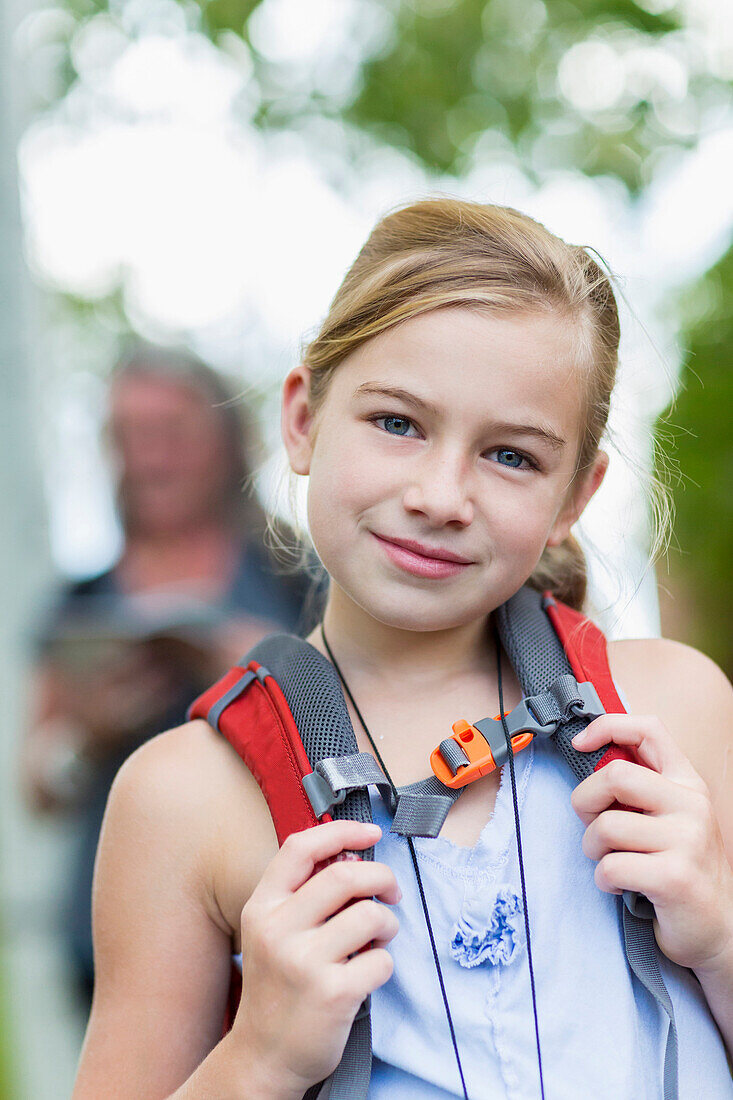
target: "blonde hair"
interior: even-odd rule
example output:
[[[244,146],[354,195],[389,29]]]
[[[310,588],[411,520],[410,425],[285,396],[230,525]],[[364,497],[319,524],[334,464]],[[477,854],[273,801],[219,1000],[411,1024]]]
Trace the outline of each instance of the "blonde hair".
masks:
[[[447,198],[433,198],[395,210],[378,222],[341,284],[317,335],[304,348],[303,362],[310,370],[310,400],[316,414],[324,399],[334,372],[347,356],[366,341],[404,321],[434,309],[453,306],[480,307],[501,313],[539,311],[555,313],[575,326],[577,364],[584,398],[585,422],[577,459],[576,478],[593,464],[606,425],[617,366],[620,331],[618,309],[609,277],[584,247],[567,244],[535,220],[511,208]],[[579,609],[586,598],[587,574],[584,554],[571,535],[559,546],[546,548],[528,583],[541,590],[549,588],[562,600]]]

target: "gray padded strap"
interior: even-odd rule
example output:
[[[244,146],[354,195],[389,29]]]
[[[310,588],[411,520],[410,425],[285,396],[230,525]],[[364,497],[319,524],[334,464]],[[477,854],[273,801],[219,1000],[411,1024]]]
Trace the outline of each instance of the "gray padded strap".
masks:
[[[313,647],[303,640],[287,635],[272,635],[260,642],[249,654],[246,663],[253,659],[269,668],[284,694],[312,768],[324,757],[348,756],[359,752],[340,683],[332,665]],[[330,1100],[366,1100],[371,1072],[371,1028],[367,1005],[354,1022],[344,1053],[344,1058],[328,1082],[307,1091],[310,1100],[320,1097]],[[360,787],[345,794],[344,800],[333,808],[334,818],[371,822],[371,813],[368,792]],[[373,859],[373,847],[360,853],[362,859]]]
[[[567,656],[543,607],[540,593],[525,586],[496,611],[496,618],[502,645],[515,671],[525,695],[529,697],[546,693],[557,679],[572,672]],[[552,739],[579,781],[590,775],[603,754],[603,749],[590,753],[580,753],[571,745],[572,737],[587,725],[588,719],[578,715],[559,728]]]
[[[660,970],[657,945],[651,920],[641,918],[632,913],[627,905],[623,905],[623,925],[626,954],[629,965],[635,975],[652,996],[668,1019],[667,1035],[664,1058],[663,1089],[664,1100],[678,1100],[678,1038],[673,1005]]]
[[[543,596],[525,586],[497,611],[497,623],[502,643],[520,681],[523,691],[529,695],[547,692],[557,680],[571,671],[568,659],[543,607]],[[627,903],[623,905],[624,944],[629,965],[633,973],[655,999],[669,1020],[664,1065],[664,1100],[677,1100],[677,1034],[672,1003],[660,970],[657,946],[651,920],[639,916],[642,899],[635,903],[630,897],[631,909]],[[593,753],[579,753],[571,744],[572,737],[585,726],[592,715],[579,715],[559,728],[553,739],[579,781],[590,775],[605,750],[601,749]],[[653,912],[647,901],[647,912]]]
[[[317,1100],[366,1100],[368,1092],[371,1073],[371,1022],[369,1013],[358,1015],[353,1024],[345,1047],[342,1059],[333,1074],[323,1084],[317,1095]]]

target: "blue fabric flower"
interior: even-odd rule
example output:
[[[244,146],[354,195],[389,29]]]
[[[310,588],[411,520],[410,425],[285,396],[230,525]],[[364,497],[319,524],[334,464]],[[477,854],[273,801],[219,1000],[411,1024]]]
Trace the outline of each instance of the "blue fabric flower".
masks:
[[[486,962],[507,965],[514,959],[522,942],[523,910],[520,897],[509,887],[501,887],[496,891],[492,909],[491,895],[481,894],[470,899],[464,906],[462,913],[453,927],[450,948],[451,955],[462,967],[471,968]]]

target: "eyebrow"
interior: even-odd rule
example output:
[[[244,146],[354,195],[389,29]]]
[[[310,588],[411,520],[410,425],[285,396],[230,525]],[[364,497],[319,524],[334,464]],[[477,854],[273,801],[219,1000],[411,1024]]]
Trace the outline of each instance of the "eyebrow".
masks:
[[[400,388],[370,383],[364,383],[355,390],[355,396],[368,395],[387,397],[402,401],[414,407],[434,415],[438,414],[439,410],[437,406],[407,391]]]
[[[402,401],[421,411],[437,417],[440,412],[438,406],[406,390],[396,387],[365,382],[356,389],[355,396],[368,395],[386,397]],[[561,450],[568,442],[546,425],[538,424],[521,424],[509,421],[492,421],[490,424],[491,430],[506,434],[518,435],[529,435],[544,441],[555,450]]]

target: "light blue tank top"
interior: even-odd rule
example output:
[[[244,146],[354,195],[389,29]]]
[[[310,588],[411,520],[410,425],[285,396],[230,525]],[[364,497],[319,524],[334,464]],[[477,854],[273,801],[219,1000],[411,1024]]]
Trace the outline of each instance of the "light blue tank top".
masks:
[[[582,825],[569,804],[573,778],[554,747],[539,741],[515,759],[546,1100],[661,1100],[665,1027],[657,1004],[631,977],[624,952],[618,899],[597,889],[593,877],[595,864],[581,853]],[[470,1100],[540,1100],[540,1089],[509,771],[504,768],[493,814],[473,849],[461,848],[442,837],[415,842]],[[372,996],[374,1064],[369,1100],[449,1100],[463,1096],[407,843],[389,831],[389,818],[379,795],[372,796],[373,817],[384,829],[375,857],[392,866],[404,895],[397,908],[401,929],[389,948],[396,964],[392,979]],[[694,974],[662,959],[663,973],[674,1004],[679,1034],[680,1100],[733,1100],[733,1087],[724,1047]]]

